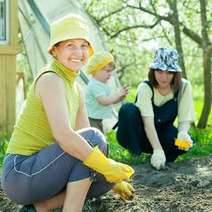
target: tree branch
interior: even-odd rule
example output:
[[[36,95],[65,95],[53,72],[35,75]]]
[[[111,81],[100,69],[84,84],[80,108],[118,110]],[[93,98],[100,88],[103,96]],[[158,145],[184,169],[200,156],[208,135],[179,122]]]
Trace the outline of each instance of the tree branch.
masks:
[[[170,45],[172,44],[171,40],[169,38],[168,33],[167,35],[166,31],[161,22],[159,23],[162,29],[164,36],[167,40]],[[151,0],[151,5],[154,11],[155,14],[157,10],[156,10],[155,6],[152,2]]]
[[[149,14],[156,17],[157,18],[161,20],[163,20],[170,23],[170,24],[174,25],[174,21],[171,14],[170,14],[167,16],[163,16],[155,12],[151,11],[147,9],[142,6],[141,1],[139,3],[139,7],[133,6],[135,5],[129,5],[128,3],[128,7],[135,9],[137,9]],[[196,33],[187,27],[181,22],[180,21],[180,25],[183,26],[183,33],[186,35],[191,39],[200,45],[202,45],[202,38]]]
[[[210,45],[206,47],[205,52],[206,50],[207,54],[211,56],[212,54],[212,44],[210,44]]]
[[[160,21],[160,19],[158,19],[154,24],[150,25],[139,25],[129,26],[121,29],[112,35],[111,38],[112,39],[116,37],[121,33],[125,31],[126,31],[137,28],[154,28]]]
[[[191,39],[201,46],[202,44],[202,38],[196,33],[185,26],[183,24],[183,33],[189,37]]]
[[[201,16],[201,20],[202,26],[201,24],[202,28],[201,30],[202,32],[203,41],[202,45],[203,43],[205,48],[209,43],[208,28],[207,14],[206,9],[206,1],[204,0],[200,0],[200,9],[201,13],[199,14],[201,14],[200,18]]]
[[[127,8],[125,7],[127,6],[124,6],[120,8],[111,12],[104,16],[103,16],[99,19],[98,19],[97,23],[99,24],[105,19],[111,17],[109,16],[113,16],[113,15],[118,13]]]

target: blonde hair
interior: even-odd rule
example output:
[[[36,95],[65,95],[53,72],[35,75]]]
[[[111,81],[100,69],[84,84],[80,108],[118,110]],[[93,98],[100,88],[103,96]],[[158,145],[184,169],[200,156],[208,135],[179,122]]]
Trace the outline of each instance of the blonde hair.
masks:
[[[93,55],[89,60],[86,66],[86,71],[88,74],[92,74],[93,75],[98,71],[105,67],[106,65],[111,64],[113,66],[113,70],[115,67],[114,58],[111,53],[104,51],[103,52],[99,52]]]

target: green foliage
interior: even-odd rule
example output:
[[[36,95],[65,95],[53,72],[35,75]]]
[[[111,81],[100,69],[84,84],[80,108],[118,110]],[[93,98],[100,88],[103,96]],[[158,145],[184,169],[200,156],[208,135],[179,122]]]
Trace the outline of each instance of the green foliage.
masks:
[[[129,94],[126,96],[125,101],[130,102],[132,102],[132,104],[135,100],[137,92],[137,89],[136,88],[132,88],[129,90]]]
[[[5,136],[0,136],[0,168],[2,166],[3,160],[5,156],[9,140],[8,136],[4,135]]]
[[[193,128],[191,130],[192,139],[194,140],[194,144],[192,149],[188,151],[188,153],[183,155],[178,158],[178,160],[182,160],[189,159],[196,156],[201,156],[208,155],[212,154],[212,131],[210,127],[209,127],[205,129],[201,129]]]
[[[211,127],[204,129],[191,128],[191,133],[192,137],[195,142],[193,148],[183,155],[178,158],[179,162],[181,160],[189,159],[196,156],[202,156],[212,154],[212,132]],[[130,164],[139,164],[144,163],[148,161],[150,157],[150,155],[146,154],[141,154],[140,156],[136,156],[131,154],[126,150],[118,144],[117,139],[116,141],[115,131],[112,130],[106,134],[108,142],[109,142],[109,156],[115,160],[125,163]],[[0,167],[2,166],[3,160],[5,155],[9,140],[9,136],[1,136],[0,139]]]
[[[177,159],[179,161],[189,159],[193,157],[202,156],[204,156],[212,154],[212,132],[210,128],[202,129],[192,128],[191,130],[191,134],[194,141],[194,144],[192,149],[190,150],[185,154],[181,156]],[[136,156],[131,154],[126,150],[118,144],[117,139],[116,141],[115,131],[111,130],[113,131],[111,131],[107,133],[107,137],[109,144],[109,156],[115,160],[129,164],[137,164],[144,163],[148,161],[150,157],[150,155],[144,153],[139,156]]]
[[[193,94],[194,98],[194,102],[195,110],[196,120],[199,120],[199,116],[200,117],[203,105],[202,97],[199,96],[200,91],[198,90],[193,90],[194,96]],[[209,116],[208,119],[207,126],[209,129],[210,127],[212,132],[212,112],[212,111],[211,111]]]
[[[143,154],[140,156],[133,155],[129,153],[129,152],[119,145],[116,139],[115,135],[115,131],[111,130],[113,131],[108,132],[106,136],[107,136],[107,140],[109,141],[109,154],[110,158],[113,158],[114,160],[129,164],[139,164],[144,162],[148,160],[149,159],[149,155],[145,154]]]

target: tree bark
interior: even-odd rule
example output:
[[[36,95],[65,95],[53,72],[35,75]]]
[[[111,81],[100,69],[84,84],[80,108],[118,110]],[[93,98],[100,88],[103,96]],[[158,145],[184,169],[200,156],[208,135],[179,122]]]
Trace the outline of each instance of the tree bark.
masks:
[[[176,48],[180,56],[180,60],[179,60],[182,71],[182,76],[185,78],[187,78],[186,74],[186,70],[184,60],[184,55],[182,45],[181,33],[180,28],[179,16],[178,13],[177,4],[176,0],[168,0],[168,5],[169,3],[170,8],[173,12],[173,25],[174,29],[175,41]]]
[[[200,0],[200,4],[201,24],[202,29],[201,31],[203,40],[202,44],[203,54],[203,64],[204,84],[204,102],[203,107],[199,121],[197,126],[199,127],[197,128],[205,128],[207,124],[208,118],[210,114],[211,108],[212,95],[211,76],[211,72],[210,74],[211,68],[211,57],[212,51],[210,47],[210,42],[208,34],[208,23],[207,19],[206,2],[205,0]]]

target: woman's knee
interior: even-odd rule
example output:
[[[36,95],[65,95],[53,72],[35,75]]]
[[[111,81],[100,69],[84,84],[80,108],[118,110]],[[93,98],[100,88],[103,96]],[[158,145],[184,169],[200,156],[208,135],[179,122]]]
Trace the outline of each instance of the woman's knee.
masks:
[[[139,109],[135,104],[131,103],[127,103],[123,105],[120,110],[125,113],[129,114],[130,112],[130,115],[134,115],[135,114],[136,116],[139,111]]]
[[[139,118],[140,117],[140,113],[139,109],[135,104],[131,103],[127,103],[125,104],[120,108],[119,115],[119,121],[125,121],[129,123],[129,122],[133,122]]]
[[[105,154],[107,154],[107,142],[105,137],[101,131],[96,128],[95,128],[89,127],[91,128],[88,128],[78,131],[81,136],[86,139],[86,140],[90,145],[94,147],[94,146],[98,146],[101,151]]]

